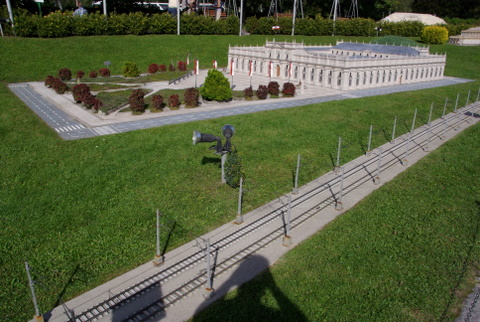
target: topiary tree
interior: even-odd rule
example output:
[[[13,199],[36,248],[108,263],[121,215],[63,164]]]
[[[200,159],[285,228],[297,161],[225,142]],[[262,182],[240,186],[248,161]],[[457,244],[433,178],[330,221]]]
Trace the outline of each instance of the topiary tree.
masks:
[[[429,44],[445,44],[448,40],[448,31],[445,27],[437,26],[426,26],[422,31],[421,38],[422,42]]]
[[[256,92],[256,96],[260,99],[266,99],[268,96],[268,90],[267,86],[263,85],[259,85],[259,86]]]
[[[148,69],[148,73],[153,74],[157,73],[159,70],[159,66],[157,64],[153,63],[149,65]]]
[[[59,78],[63,81],[67,81],[71,79],[72,75],[72,74],[71,70],[66,68],[61,68],[63,69],[60,69],[58,74]]]
[[[109,69],[105,67],[103,69],[102,67],[99,71],[100,75],[103,77],[110,77],[111,73]]]
[[[249,87],[244,89],[245,100],[246,99],[248,99],[249,100],[253,98],[253,90],[251,86]]]
[[[268,85],[268,90],[269,94],[273,95],[278,96],[280,91],[280,85],[275,81],[270,81]]]
[[[285,82],[283,86],[282,94],[287,97],[292,97],[296,94],[295,93],[296,88],[294,84],[290,82]]]
[[[186,107],[197,107],[199,104],[199,93],[198,89],[191,87],[193,88],[187,88],[184,93],[184,100]]]
[[[187,67],[186,62],[180,61],[177,63],[177,67],[179,71],[186,71],[187,69]]]
[[[145,106],[144,97],[145,93],[141,89],[137,89],[132,92],[129,98],[130,109],[131,109],[134,114],[140,114],[144,112],[145,110]]]
[[[170,96],[168,100],[168,105],[171,110],[175,110],[179,109],[180,105],[180,100],[178,94],[174,94]]]
[[[164,105],[163,100],[163,96],[161,95],[153,95],[152,98],[152,106],[150,110],[153,112],[159,112],[163,111]]]
[[[126,77],[138,77],[140,74],[140,72],[135,62],[126,62],[124,66],[123,67],[123,76]]]
[[[227,78],[220,71],[213,69],[208,71],[207,76],[203,85],[200,89],[200,92],[204,100],[228,101],[232,99],[232,92],[230,88],[230,84]]]
[[[55,90],[57,94],[63,94],[70,89],[68,87],[62,80],[58,78],[55,78],[52,85],[53,89]]]
[[[83,102],[85,98],[90,92],[89,86],[86,84],[82,84],[84,83],[76,85],[75,85],[72,90],[72,94],[75,102],[78,103],[79,103]]]
[[[80,79],[84,77],[85,73],[84,71],[80,70],[76,72],[76,75],[77,79]]]
[[[48,75],[45,81],[45,86],[49,88],[53,87],[54,81],[55,83],[55,79],[52,75]]]

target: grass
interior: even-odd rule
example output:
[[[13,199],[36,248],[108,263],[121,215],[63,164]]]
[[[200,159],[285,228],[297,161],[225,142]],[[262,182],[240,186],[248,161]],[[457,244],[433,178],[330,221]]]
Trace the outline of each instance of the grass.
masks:
[[[301,154],[304,161],[300,179],[303,184],[331,169],[339,134],[345,142],[341,163],[351,160],[364,152],[370,124],[374,125],[373,147],[386,142],[395,116],[399,118],[398,135],[410,128],[414,108],[418,108],[417,125],[426,122],[431,102],[435,105],[434,117],[440,117],[445,97],[450,97],[449,110],[453,109],[452,101],[459,91],[464,100],[469,89],[476,94],[480,81],[447,87],[361,99],[355,99],[176,125],[75,141],[64,141],[15,96],[8,90],[7,83],[40,80],[64,67],[74,70],[98,70],[107,59],[113,74],[120,74],[124,61],[133,61],[145,72],[150,63],[167,64],[178,55],[199,59],[202,68],[208,68],[212,59],[217,59],[220,66],[226,66],[228,44],[263,44],[266,37],[206,36],[115,36],[109,37],[79,37],[60,39],[36,39],[0,38],[1,57],[0,72],[0,166],[2,170],[0,194],[0,219],[3,230],[0,241],[0,315],[7,320],[27,320],[33,313],[23,261],[28,260],[34,271],[34,278],[43,280],[36,291],[42,313],[52,308],[60,295],[66,300],[153,258],[155,251],[155,210],[159,208],[167,219],[178,221],[169,245],[169,250],[232,219],[237,208],[237,191],[220,183],[219,159],[204,146],[191,146],[192,130],[217,134],[225,123],[233,124],[237,131],[232,141],[240,153],[247,177],[244,211],[249,211],[290,190],[297,154]],[[432,46],[432,51],[449,53],[446,75],[478,79],[480,61],[479,48],[445,46]],[[476,149],[470,148],[476,141],[455,140],[450,144],[473,153],[450,157],[446,166],[454,169],[470,165],[472,171],[478,170]],[[455,196],[476,196],[480,190],[474,182],[450,189],[449,204],[440,209],[445,213],[457,213]],[[432,245],[424,239],[418,246],[405,249],[426,257],[439,251],[450,253],[458,251],[454,243]],[[307,43],[331,43],[332,37],[294,37]],[[471,239],[471,223],[463,236],[457,233],[455,242],[466,246]],[[435,203],[442,198],[432,196],[426,191],[415,197],[427,203]],[[412,260],[406,268],[416,272],[421,269],[434,275],[437,268],[419,267]],[[465,221],[477,208],[466,201],[467,210],[459,212]],[[443,286],[434,293],[438,299],[450,295]],[[317,305],[313,302],[301,304],[305,315]],[[455,275],[458,267],[446,261],[443,266]],[[400,300],[391,294],[384,302],[392,306]],[[383,226],[372,226],[380,243]],[[420,302],[415,310],[419,312],[433,303]],[[413,207],[408,215],[421,217],[422,212]],[[357,255],[352,258],[351,267],[358,270]],[[386,205],[407,203],[391,198]],[[356,296],[339,297],[340,301],[352,301]],[[479,130],[477,125],[470,133],[476,137]],[[328,243],[335,241],[337,235],[330,235]],[[406,190],[401,186],[391,196]],[[305,290],[295,289],[296,298]],[[358,306],[370,301],[356,300]],[[439,170],[441,176],[447,176],[446,170]],[[334,275],[327,283],[336,283]],[[97,50],[90,50],[93,42]],[[358,231],[354,236],[363,238]]]
[[[467,295],[480,272],[480,197],[479,150],[470,148],[478,145],[480,130],[478,125],[429,155],[415,166],[363,200],[354,208],[284,256],[278,263],[261,275],[227,295],[192,320],[197,321],[248,321],[252,320],[311,321],[451,321],[460,314],[461,300]]]

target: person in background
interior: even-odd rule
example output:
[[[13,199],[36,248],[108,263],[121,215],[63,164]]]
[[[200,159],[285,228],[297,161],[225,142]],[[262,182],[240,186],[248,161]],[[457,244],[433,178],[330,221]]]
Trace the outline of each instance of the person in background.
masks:
[[[88,12],[84,7],[83,9],[82,3],[81,3],[77,1],[77,3],[76,3],[78,8],[75,10],[74,15],[76,16],[80,16],[87,15],[88,13]]]
[[[172,16],[176,16],[177,14],[177,8],[179,4],[179,0],[169,0],[168,3],[168,11]]]

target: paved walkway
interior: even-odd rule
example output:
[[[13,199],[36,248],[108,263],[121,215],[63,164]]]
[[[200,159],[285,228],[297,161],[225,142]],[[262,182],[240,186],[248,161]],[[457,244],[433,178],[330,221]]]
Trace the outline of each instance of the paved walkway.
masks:
[[[52,89],[46,88],[42,82],[37,82],[10,84],[9,88],[65,140],[71,140],[118,133],[201,120],[216,118],[305,105],[330,101],[372,96],[444,86],[467,82],[472,80],[446,77],[444,80],[413,84],[391,86],[374,89],[343,91],[307,86],[297,88],[297,95],[293,98],[268,99],[263,101],[246,101],[242,100],[225,103],[211,102],[203,102],[199,108],[183,108],[173,111],[166,108],[164,112],[156,113],[145,112],[141,115],[131,115],[131,113],[113,113],[109,115],[96,114],[79,107],[73,100],[72,94],[58,95]],[[155,91],[166,88],[179,89],[202,85],[208,71],[202,70],[199,76],[191,76],[181,83],[168,85],[168,82],[159,82],[147,83],[145,86]],[[235,88],[242,90],[250,85],[250,76],[242,74],[234,76],[233,83]],[[261,84],[267,84],[271,80],[267,77],[257,76],[251,80],[253,88],[257,88]]]

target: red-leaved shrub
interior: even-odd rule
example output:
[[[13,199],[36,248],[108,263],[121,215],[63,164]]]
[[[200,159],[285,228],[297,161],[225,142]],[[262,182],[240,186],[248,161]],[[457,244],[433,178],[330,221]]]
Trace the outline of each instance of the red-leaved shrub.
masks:
[[[110,77],[111,72],[110,71],[108,68],[104,67],[105,68],[102,68],[99,70],[100,76],[105,77]]]
[[[292,97],[296,94],[295,93],[296,88],[294,84],[289,82],[285,82],[287,83],[284,83],[282,92],[284,96]]]
[[[177,63],[177,67],[179,71],[186,71],[187,69],[187,67],[186,62],[180,61]]]
[[[280,92],[280,85],[275,81],[270,81],[268,85],[268,92],[272,95],[278,96]]]
[[[252,99],[253,97],[253,90],[251,86],[249,87],[244,89],[244,94],[246,99]]]
[[[178,95],[176,94],[174,94],[170,96],[168,100],[168,105],[170,109],[178,109],[180,106],[180,100]]]
[[[85,73],[85,72],[80,70],[76,72],[76,75],[77,79],[80,79],[84,77]]]
[[[175,66],[172,64],[170,64],[169,67],[169,71],[175,71]]]
[[[267,86],[263,85],[259,85],[259,86],[256,92],[256,96],[260,99],[266,99],[268,96],[268,90]]]
[[[129,98],[130,109],[131,109],[133,113],[143,113],[145,110],[145,105],[144,98],[145,94],[142,89],[137,89],[132,92]]]
[[[166,65],[160,64],[162,65],[158,65],[160,73],[161,72],[166,72],[167,68],[166,70]]]
[[[80,103],[84,101],[87,96],[88,98],[88,94],[90,94],[90,90],[88,85],[83,83],[81,84],[75,85],[72,89],[72,93],[74,100],[76,103]]]
[[[164,105],[163,100],[163,96],[159,95],[153,95],[152,98],[152,104],[151,111],[155,112],[162,111],[163,111]]]
[[[72,76],[72,74],[71,70],[66,68],[63,68],[59,70],[58,76],[62,81],[66,81],[71,80]]]
[[[49,88],[53,87],[53,86],[55,79],[52,75],[48,75],[45,81],[45,86]]]
[[[59,78],[55,78],[53,84],[53,88],[56,92],[56,93],[60,94],[64,94],[67,90],[69,90],[68,86],[60,79]]]
[[[92,71],[89,73],[89,77],[92,78],[96,78],[98,75],[96,71]]]
[[[159,70],[159,66],[157,64],[153,63],[149,65],[148,69],[148,73],[153,74],[158,72]]]
[[[197,107],[199,104],[199,91],[197,88],[191,87],[193,88],[187,88],[184,93],[184,100],[186,107]]]

